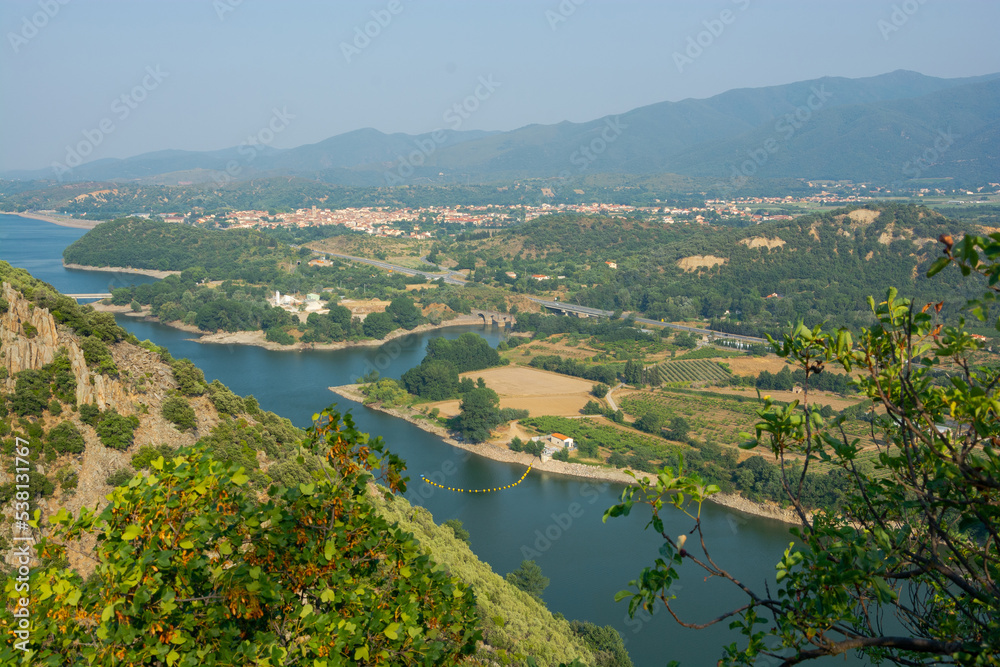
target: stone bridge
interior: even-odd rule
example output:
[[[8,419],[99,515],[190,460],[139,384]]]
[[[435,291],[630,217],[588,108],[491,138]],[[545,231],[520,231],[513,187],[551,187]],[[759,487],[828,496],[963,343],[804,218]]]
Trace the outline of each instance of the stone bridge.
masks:
[[[516,319],[514,315],[507,313],[502,313],[495,311],[476,309],[471,309],[471,315],[482,319],[485,325],[491,323],[498,326],[502,326],[505,328],[510,328],[516,323]]]

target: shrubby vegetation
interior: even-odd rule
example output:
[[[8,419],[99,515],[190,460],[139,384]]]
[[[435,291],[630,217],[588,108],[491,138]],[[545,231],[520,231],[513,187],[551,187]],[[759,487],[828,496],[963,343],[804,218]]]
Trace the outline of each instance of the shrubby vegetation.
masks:
[[[471,591],[424,556],[410,534],[382,518],[375,510],[366,482],[379,471],[392,490],[401,489],[399,460],[385,453],[380,439],[369,440],[336,414],[323,412],[305,446],[324,458],[337,474],[324,470],[312,483],[276,490],[270,499],[262,499],[247,486],[249,479],[238,466],[217,462],[203,446],[179,450],[176,457],[151,461],[156,472],[134,487],[118,487],[103,512],[84,511],[76,518],[61,510],[53,519],[55,533],[37,546],[44,558],[64,555],[63,541],[98,532],[95,573],[87,579],[65,567],[43,566],[34,573],[39,590],[52,591],[32,605],[34,628],[30,660],[37,664],[107,663],[124,660],[138,663],[203,664],[245,664],[265,660],[288,665],[314,665],[316,660],[334,659],[355,664],[384,664],[389,655],[396,664],[444,664],[474,652],[481,634]],[[0,646],[0,662],[21,660],[11,641]],[[16,620],[6,614],[0,621],[10,631]],[[288,636],[301,638],[291,651],[285,643]],[[221,580],[212,571],[227,573]],[[187,520],[194,511],[199,521]]]
[[[660,558],[616,598],[629,600],[629,613],[664,602],[679,621],[672,604],[682,567],[734,584],[746,603],[718,615],[708,626],[724,620],[745,637],[721,649],[724,663],[748,665],[763,657],[791,664],[853,652],[870,661],[909,665],[997,665],[1000,648],[997,534],[1000,529],[1000,471],[997,367],[977,362],[982,345],[967,331],[963,317],[952,327],[943,316],[945,303],[903,300],[890,288],[883,300],[868,299],[873,325],[858,332],[805,326],[801,321],[771,344],[809,377],[827,365],[860,374],[859,389],[877,409],[871,418],[876,458],[873,471],[863,468],[860,442],[843,431],[843,416],[826,419],[808,402],[779,406],[766,400],[747,449],[765,448],[780,464],[770,483],[781,489],[799,519],[792,542],[776,563],[777,587],[758,591],[712,560],[710,543],[698,519],[702,503],[721,489],[683,465],[662,469],[655,480],[627,490],[605,518],[627,514],[639,503],[652,509],[651,527],[662,539]],[[940,235],[944,253],[926,271],[929,278],[954,263],[962,273],[988,280],[988,286],[963,305],[971,318],[1000,328],[995,311],[998,291],[1000,235],[966,237],[957,245],[949,234]],[[845,485],[841,503],[832,511],[806,512],[802,486],[811,464],[832,467]],[[666,532],[659,511],[669,503],[693,519],[692,539]],[[746,462],[749,474],[761,480],[764,468],[755,456]],[[881,618],[895,618],[893,626],[883,625]]]
[[[194,428],[196,424],[196,416],[194,410],[186,399],[180,396],[171,396],[164,400],[161,409],[161,413],[164,418],[172,423],[180,430],[184,430]]]

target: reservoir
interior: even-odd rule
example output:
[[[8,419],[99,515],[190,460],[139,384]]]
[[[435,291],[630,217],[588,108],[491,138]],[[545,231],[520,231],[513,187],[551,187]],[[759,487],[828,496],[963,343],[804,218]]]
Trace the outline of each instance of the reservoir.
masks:
[[[421,361],[428,339],[437,336],[453,337],[474,330],[495,346],[502,338],[501,330],[480,325],[447,328],[398,338],[381,347],[361,347],[330,351],[273,351],[251,346],[196,343],[192,334],[119,315],[118,322],[137,336],[167,347],[175,358],[187,357],[204,370],[207,381],[218,379],[240,395],[254,394],[263,409],[274,411],[300,426],[308,426],[312,414],[335,402],[339,411],[350,411],[361,430],[383,437],[390,450],[405,458],[410,479],[406,497],[432,511],[437,523],[453,518],[461,520],[470,534],[473,551],[501,575],[517,568],[523,559],[534,559],[551,582],[542,596],[550,609],[569,618],[617,627],[636,666],[662,667],[674,659],[686,667],[716,664],[724,645],[744,640],[724,622],[704,631],[686,630],[675,623],[661,606],[655,614],[627,618],[627,602],[614,603],[614,595],[655,561],[662,540],[644,528],[650,513],[637,505],[631,516],[602,522],[603,511],[618,501],[622,486],[533,471],[515,489],[491,494],[456,494],[424,484],[419,478],[445,475],[448,485],[463,488],[497,487],[513,483],[525,472],[523,466],[492,461],[450,446],[416,426],[335,395],[327,387],[349,383],[372,368],[393,379]],[[143,276],[66,270],[61,263],[61,251],[86,231],[0,213],[0,258],[69,293],[105,292],[111,287],[153,280]],[[775,564],[791,540],[787,525],[709,504],[702,511],[702,524],[713,559],[759,592],[766,581],[775,591]],[[687,565],[688,575],[675,586],[675,608],[684,621],[701,623],[745,602],[733,585],[718,581],[703,581],[703,572]],[[692,530],[693,521],[677,512],[663,511],[667,534],[677,535]],[[851,657],[836,664],[864,664]],[[834,664],[832,658],[814,664]]]

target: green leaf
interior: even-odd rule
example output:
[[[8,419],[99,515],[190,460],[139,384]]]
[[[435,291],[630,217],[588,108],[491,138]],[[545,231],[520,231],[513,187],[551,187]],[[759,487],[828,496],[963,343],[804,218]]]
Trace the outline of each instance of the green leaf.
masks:
[[[313,613],[313,606],[307,603],[301,608],[299,615],[300,618],[303,618]]]
[[[300,492],[304,495],[312,495],[315,489],[315,485],[311,483],[309,484],[300,483],[299,488]]]
[[[368,660],[369,656],[369,649],[367,645],[360,647],[355,651],[354,658],[355,661],[364,660]]]
[[[934,276],[950,263],[951,259],[946,256],[937,259],[930,267],[927,272],[927,276],[930,277]]]
[[[191,540],[185,540],[180,542],[179,546],[183,549],[193,549],[195,545],[193,541]]]
[[[398,637],[398,631],[400,624],[396,622],[392,622],[383,630],[383,634],[387,637],[392,640],[396,640]]]
[[[134,539],[139,536],[142,532],[142,528],[138,525],[133,524],[126,527],[122,534],[122,539],[126,541],[130,541]]]
[[[243,473],[242,468],[237,472],[231,478],[232,483],[239,486],[243,485],[249,481],[249,477]]]

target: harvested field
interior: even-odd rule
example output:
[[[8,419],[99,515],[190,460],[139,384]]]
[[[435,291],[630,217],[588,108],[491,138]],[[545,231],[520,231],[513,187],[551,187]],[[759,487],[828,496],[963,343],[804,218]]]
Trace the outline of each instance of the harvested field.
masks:
[[[747,376],[754,376],[759,375],[761,371],[767,371],[773,373],[778,373],[787,365],[785,360],[776,356],[769,355],[764,357],[758,357],[744,356],[727,358],[723,360],[730,368],[734,375]]]
[[[531,416],[551,415],[556,416],[578,416],[584,405],[593,398],[590,393],[593,382],[532,368],[508,366],[460,374],[462,377],[483,378],[487,386],[497,392],[500,397],[500,406],[529,410]],[[432,403],[429,407],[437,407],[443,416],[453,416],[459,413],[459,400]]]
[[[818,405],[828,405],[837,411],[855,405],[860,401],[860,397],[844,398],[837,394],[823,391],[814,390],[809,393],[809,402]],[[797,400],[801,402],[805,395],[801,392],[770,390],[760,390],[761,396],[770,395],[775,401],[789,402]],[[756,390],[752,388],[736,388],[732,387],[722,388],[714,387],[710,390],[715,393],[726,394],[737,396],[749,396],[756,397]]]

